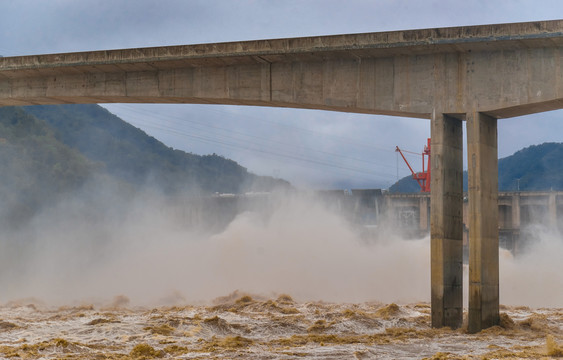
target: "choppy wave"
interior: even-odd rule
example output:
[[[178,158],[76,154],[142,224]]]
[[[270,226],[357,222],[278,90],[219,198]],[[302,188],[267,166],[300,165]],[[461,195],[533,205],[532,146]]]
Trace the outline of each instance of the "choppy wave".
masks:
[[[525,307],[502,307],[501,325],[470,336],[465,330],[435,329],[430,328],[430,306],[426,303],[407,304],[299,302],[284,294],[270,299],[237,292],[215,300],[212,304],[149,308],[129,307],[122,297],[104,306],[85,305],[73,307],[51,308],[31,300],[10,303],[0,307],[0,358],[52,359],[144,359],[159,358],[198,359],[218,358],[279,359],[318,358],[329,359],[351,358],[362,359],[405,359],[420,358],[443,359],[530,358],[561,354],[563,350],[563,309],[549,309],[535,310]]]

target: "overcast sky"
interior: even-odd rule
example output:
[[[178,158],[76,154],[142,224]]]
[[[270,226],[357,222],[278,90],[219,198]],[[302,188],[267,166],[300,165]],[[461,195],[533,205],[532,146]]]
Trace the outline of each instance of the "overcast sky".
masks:
[[[530,1],[526,0],[305,0],[200,0],[171,1],[123,0],[0,0],[0,54],[4,56],[202,43],[426,28],[557,19],[563,17],[563,0]],[[257,174],[282,177],[299,186],[357,188],[387,188],[400,177],[407,175],[409,171],[394,151],[396,145],[408,150],[420,152],[430,134],[429,120],[303,110],[226,106],[145,104],[147,105],[112,104],[103,106],[171,147],[199,154],[215,153],[233,159]],[[524,147],[545,142],[563,142],[563,111],[557,111],[499,121],[499,157],[505,157]],[[416,167],[420,169],[420,158],[409,157]]]

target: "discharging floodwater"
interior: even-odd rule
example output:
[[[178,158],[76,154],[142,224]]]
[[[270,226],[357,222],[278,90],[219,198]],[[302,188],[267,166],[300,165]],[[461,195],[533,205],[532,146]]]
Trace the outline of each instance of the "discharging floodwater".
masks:
[[[517,256],[502,250],[500,265],[500,300],[503,304],[501,325],[473,335],[464,330],[434,329],[430,328],[430,239],[405,240],[384,229],[374,239],[361,237],[340,217],[317,203],[285,198],[274,212],[242,212],[219,233],[207,234],[189,229],[158,203],[148,206],[146,200],[117,221],[109,211],[107,220],[92,221],[89,216],[69,218],[68,211],[57,217],[50,213],[17,236],[5,237],[0,243],[0,359],[229,359],[233,358],[254,359],[457,359],[540,358],[550,355],[563,355],[563,283],[561,259],[563,242],[560,234],[543,233],[528,251]],[[220,297],[236,289],[243,291]]]
[[[296,302],[288,294],[265,298],[235,292],[208,305],[143,308],[129,307],[125,297],[118,297],[112,304],[105,306],[84,305],[73,307],[51,308],[31,300],[4,304],[0,309],[0,358],[32,359],[144,359],[161,358],[189,359],[230,358],[261,359],[294,359],[311,358],[334,359],[454,359],[539,358],[551,355],[563,355],[563,309],[531,309],[527,307],[502,307],[502,325],[474,335],[467,334],[465,330],[435,329],[430,328],[430,306],[426,303],[409,304]]]

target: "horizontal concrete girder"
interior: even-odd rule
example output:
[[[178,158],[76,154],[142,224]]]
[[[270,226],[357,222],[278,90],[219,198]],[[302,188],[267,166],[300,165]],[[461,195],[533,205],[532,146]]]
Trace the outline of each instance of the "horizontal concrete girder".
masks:
[[[443,113],[462,114],[470,112],[477,103],[480,112],[499,118],[563,108],[563,85],[560,60],[563,49],[563,20],[537,22],[299,38],[73,53],[0,58],[0,105],[20,105],[74,103],[175,103],[230,104],[306,108],[352,112],[430,118],[434,104],[439,99]]]

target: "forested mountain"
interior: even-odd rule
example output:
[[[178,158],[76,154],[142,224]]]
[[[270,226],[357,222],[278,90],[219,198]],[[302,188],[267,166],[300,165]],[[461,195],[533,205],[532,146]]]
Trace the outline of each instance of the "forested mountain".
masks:
[[[97,105],[60,105],[56,106],[32,106],[22,108],[28,113],[45,121],[56,130],[62,142],[72,148],[77,150],[91,160],[104,163],[109,174],[131,183],[140,185],[149,182],[156,184],[166,192],[186,191],[221,192],[236,193],[252,189],[259,190],[268,190],[277,185],[288,186],[289,183],[267,177],[259,177],[250,173],[243,167],[233,161],[214,154],[201,156],[170,148],[141,130],[125,122],[105,109]]]
[[[0,202],[0,226],[6,222],[15,223],[30,218],[47,204],[52,204],[64,196],[80,189],[89,182],[106,182],[132,193],[147,187],[152,187],[168,195],[196,193],[267,191],[277,187],[289,188],[289,184],[283,180],[257,176],[235,162],[214,154],[203,156],[188,153],[170,148],[97,105],[61,105],[57,106],[0,107]],[[563,143],[545,143],[523,149],[508,157],[499,160],[499,187],[500,191],[523,190],[563,190]],[[390,192],[419,192],[419,186],[410,176],[402,179],[390,188]],[[464,176],[464,189],[467,190],[467,172]]]
[[[522,191],[534,191],[563,190],[563,143],[546,143],[539,145],[534,145],[523,149],[510,156],[500,159],[498,163],[499,173],[499,191],[515,191],[519,189]],[[390,187],[389,192],[417,192],[421,189],[416,182],[411,176],[406,176]],[[464,185],[464,191],[467,191],[467,171],[464,171],[463,177]]]
[[[44,204],[55,201],[62,193],[76,189],[84,183],[86,179],[101,170],[102,165],[91,161],[77,151],[70,148],[59,141],[54,130],[45,123],[28,114],[20,108],[4,107],[0,109],[0,186],[0,220],[12,223],[20,219],[29,218],[39,208]]]
[[[563,190],[563,143],[543,143],[545,144],[531,146],[523,149],[517,152],[513,155],[499,160],[499,189],[508,191],[517,190],[518,186],[522,191],[551,190]]]
[[[110,182],[133,191],[150,187],[168,195],[198,193],[261,191],[271,190],[276,187],[290,187],[286,181],[254,175],[235,162],[214,154],[203,156],[188,153],[170,148],[97,105],[62,105],[56,106],[0,107],[0,202],[0,224],[7,222],[13,224],[30,218],[45,205],[54,203],[62,197],[76,191],[93,179],[97,182]]]

